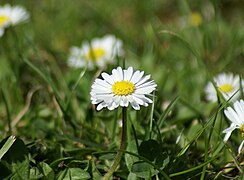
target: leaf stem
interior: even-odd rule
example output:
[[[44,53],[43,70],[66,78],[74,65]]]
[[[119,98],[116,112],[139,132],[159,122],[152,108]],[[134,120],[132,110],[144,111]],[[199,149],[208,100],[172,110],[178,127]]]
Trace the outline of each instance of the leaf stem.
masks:
[[[126,137],[127,131],[126,133],[127,125],[127,116],[126,112],[127,108],[125,107],[123,107],[122,110],[122,125],[121,136],[120,149],[119,149],[112,165],[106,174],[104,175],[103,180],[108,180],[111,175],[112,177],[112,175],[116,169],[120,162],[124,153],[126,146]]]

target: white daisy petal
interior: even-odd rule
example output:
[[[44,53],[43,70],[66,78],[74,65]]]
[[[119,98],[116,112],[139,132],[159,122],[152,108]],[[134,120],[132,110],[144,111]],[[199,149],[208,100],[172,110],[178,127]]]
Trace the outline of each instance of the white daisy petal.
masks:
[[[142,84],[138,85],[135,86],[138,88],[142,88],[151,86],[152,87],[156,87],[157,85],[153,82],[155,81],[149,81]]]
[[[225,141],[227,141],[231,135],[232,131],[236,129],[239,129],[242,137],[244,133],[244,123],[243,119],[244,115],[244,101],[242,100],[238,101],[235,101],[233,107],[228,107],[224,112],[226,116],[232,123],[229,128],[226,129],[222,132],[227,134],[225,135],[224,140]],[[244,141],[242,141],[238,149],[238,153],[240,153],[243,146]]]
[[[240,117],[244,117],[244,107],[243,109],[244,106],[243,105],[244,103],[242,103],[238,101],[233,104],[233,105],[238,117],[238,118],[242,125],[243,123],[244,125],[244,119],[243,118],[239,118]]]
[[[136,110],[140,110],[140,107],[138,103],[137,105],[137,101],[136,103],[135,101],[131,103],[132,107]]]
[[[141,99],[145,102],[148,103],[152,103],[153,101],[145,96],[146,95],[138,94],[134,93],[133,96],[135,96]]]
[[[148,80],[150,79],[150,75],[148,75],[146,76],[136,83],[137,87],[138,86],[142,84]]]
[[[124,105],[124,107],[128,107],[129,103],[128,99],[126,97],[122,96],[122,100]]]
[[[103,108],[108,106],[107,105],[106,103],[101,103],[97,106],[97,110],[99,111]]]
[[[155,91],[155,87],[153,86],[149,87],[151,86],[143,88],[137,89],[136,88],[135,93],[142,94],[148,94],[152,92],[154,89]]]
[[[223,133],[227,133],[226,134],[224,138],[225,143],[229,138],[233,130],[237,129],[236,128],[235,124],[232,124],[231,126],[223,131]]]
[[[139,104],[139,105],[143,105],[144,104],[143,100],[135,96],[132,96],[135,102]]]
[[[132,75],[131,82],[133,82],[135,84],[141,79],[144,73],[144,71],[140,72],[141,71],[136,71],[133,76]]]
[[[133,69],[134,68],[130,67],[126,70],[124,70],[120,67],[112,70],[112,75],[105,73],[100,74],[104,79],[95,79],[94,83],[92,84],[90,93],[91,97],[91,101],[93,104],[97,104],[97,110],[100,110],[105,107],[112,110],[118,107],[118,106],[127,107],[131,104],[132,108],[136,110],[140,110],[140,106],[148,106],[153,101],[145,96],[149,95],[157,86],[154,81],[149,81],[150,75],[143,77],[144,71],[137,71],[133,73]]]
[[[130,67],[126,70],[124,70],[124,80],[126,81],[130,81],[133,73],[133,69],[134,68]]]
[[[123,75],[124,77],[123,72],[123,71],[121,67],[118,67],[117,69],[117,73],[119,77],[120,80],[123,80],[124,79]]]
[[[115,81],[120,81],[121,79],[117,69],[113,69],[112,72],[112,77],[113,77]]]
[[[244,144],[244,140],[243,140],[240,145],[238,149],[238,154],[240,154],[243,146]]]
[[[230,107],[228,107],[227,110],[224,111],[224,112],[229,119],[234,123],[239,126],[243,123],[242,122],[238,116],[235,110]]]
[[[100,79],[96,79],[95,82],[97,84],[103,87],[108,88],[109,84],[108,82]]]
[[[109,110],[114,110],[116,107],[113,102],[112,102],[107,105],[107,106]]]
[[[106,73],[102,73],[101,75],[105,81],[106,81],[110,84],[113,84],[114,82],[113,78],[111,78],[111,76]]]

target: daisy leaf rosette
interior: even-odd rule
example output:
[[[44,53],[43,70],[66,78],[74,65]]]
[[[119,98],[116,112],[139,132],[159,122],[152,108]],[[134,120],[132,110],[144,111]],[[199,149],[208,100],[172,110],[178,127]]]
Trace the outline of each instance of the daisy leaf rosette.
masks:
[[[235,101],[233,105],[233,109],[232,107],[228,107],[224,112],[224,113],[226,116],[231,122],[231,123],[230,127],[229,127],[222,132],[226,134],[224,138],[225,143],[229,138],[230,137],[232,132],[236,129],[239,129],[241,133],[241,135],[244,139],[244,118],[243,120],[244,114],[244,101],[242,100],[239,101]],[[238,149],[238,153],[240,153],[244,143],[244,140],[243,140],[240,145]]]
[[[122,41],[116,38],[115,36],[111,35],[107,35],[102,38],[97,38],[93,39],[90,43],[88,42],[84,42],[81,47],[71,47],[70,52],[70,54],[68,58],[68,66],[76,68],[86,67],[89,69],[93,69],[97,67],[101,69],[105,67],[106,65],[110,63],[114,63],[115,61],[116,56],[120,57],[123,56],[124,52],[122,46]]]
[[[0,6],[0,35],[1,37],[4,33],[4,28],[8,27],[9,26],[13,26],[26,21],[29,19],[29,14],[23,7],[18,5],[19,6],[14,6],[12,7],[8,4],[7,4],[3,6]]]
[[[233,101],[237,99],[239,97],[240,93],[240,79],[238,75],[234,75],[231,73],[222,73],[214,77],[213,81],[214,81],[216,87],[223,96],[223,97],[225,100],[229,100],[231,97],[231,101]],[[213,102],[217,101],[217,93],[215,88],[211,81],[205,86],[206,99]],[[242,80],[241,82],[243,84],[244,84]]]
[[[91,96],[91,103],[97,105],[97,110],[101,110],[103,108],[108,108],[110,111],[120,106],[123,107],[128,107],[130,103],[134,110],[140,110],[140,106],[144,106],[147,107],[153,101],[147,96],[156,89],[157,85],[153,80],[150,80],[150,75],[143,76],[145,71],[140,71],[138,70],[134,72],[132,67],[123,70],[121,67],[116,67],[118,68],[112,70],[112,74],[110,75],[104,72],[101,75],[103,79],[96,78],[92,85],[90,94]]]

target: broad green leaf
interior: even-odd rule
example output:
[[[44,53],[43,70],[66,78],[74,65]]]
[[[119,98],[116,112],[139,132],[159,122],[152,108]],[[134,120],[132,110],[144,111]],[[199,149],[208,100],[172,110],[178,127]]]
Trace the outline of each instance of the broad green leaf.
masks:
[[[37,167],[34,167],[30,169],[29,179],[33,180],[37,180],[43,177],[43,175]]]
[[[102,178],[101,174],[100,173],[97,169],[97,167],[94,161],[95,160],[91,160],[92,172],[92,176],[93,180],[101,180]]]
[[[41,171],[44,176],[44,178],[42,179],[50,180],[54,179],[54,173],[52,169],[49,165],[44,162],[41,162],[37,165],[40,167],[42,171]]]
[[[22,180],[22,179],[24,180],[29,179],[30,170],[29,169],[29,161],[28,159],[24,159],[26,160],[21,163],[17,162],[19,163],[13,163],[13,170],[14,168],[13,174],[14,174],[11,178],[11,180]]]
[[[60,172],[58,176],[57,180],[84,180],[89,179],[91,178],[89,173],[84,170],[83,170],[79,168],[69,168],[65,170]]]
[[[131,172],[135,174],[139,177],[144,178],[150,178],[154,172],[153,167],[153,166],[147,163],[142,161],[139,161],[137,162],[132,165]]]
[[[135,173],[130,172],[127,178],[127,180],[137,180],[137,177]]]
[[[125,155],[125,160],[127,168],[130,170],[133,164],[139,160],[139,158],[135,156],[131,155],[127,153]],[[132,153],[137,153],[137,149],[135,140],[133,140],[129,143],[128,143],[127,147],[127,151],[134,152]]]

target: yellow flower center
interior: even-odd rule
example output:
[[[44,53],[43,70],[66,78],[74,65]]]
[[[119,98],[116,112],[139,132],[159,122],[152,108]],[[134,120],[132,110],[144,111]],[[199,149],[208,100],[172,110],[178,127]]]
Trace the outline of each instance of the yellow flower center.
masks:
[[[240,128],[242,138],[243,136],[244,138],[244,124],[242,124]]]
[[[234,89],[232,85],[227,83],[227,84],[220,85],[219,88],[220,90],[226,93],[229,93]]]
[[[104,49],[102,48],[91,48],[87,54],[86,57],[88,60],[96,60],[94,61],[99,60],[99,58],[103,57],[106,53]]]
[[[118,81],[120,82],[115,82],[112,86],[112,91],[115,95],[124,96],[128,95],[133,93],[135,89],[135,85],[132,83],[128,81]]]
[[[9,17],[4,15],[0,15],[0,27],[6,25],[4,24],[9,23],[7,22],[11,19]]]
[[[190,16],[190,21],[191,25],[196,27],[202,24],[202,18],[200,14],[196,12],[193,12]]]

